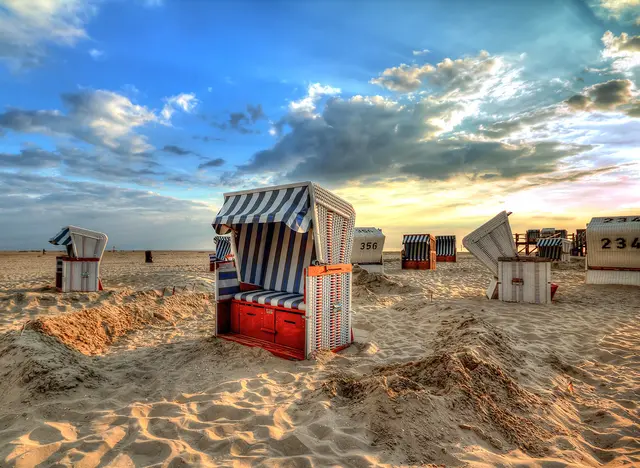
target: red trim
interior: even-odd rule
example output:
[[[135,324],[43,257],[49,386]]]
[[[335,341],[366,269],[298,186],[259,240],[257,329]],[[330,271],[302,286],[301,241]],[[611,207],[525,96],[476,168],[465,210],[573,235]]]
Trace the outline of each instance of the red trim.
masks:
[[[457,260],[455,255],[453,256],[447,256],[441,255],[443,256],[436,256],[436,262],[456,262]]]
[[[328,275],[342,273],[352,272],[353,268],[352,264],[335,264],[331,265],[312,266],[308,267],[307,275],[312,277]]]
[[[588,269],[591,270],[613,271],[640,271],[640,268],[622,267],[605,267],[589,266]]]
[[[242,292],[246,292],[258,290],[262,289],[262,287],[248,283],[241,282],[239,283],[240,291]]]
[[[402,269],[407,269],[430,270],[436,270],[436,262],[426,261],[418,261],[402,260]]]

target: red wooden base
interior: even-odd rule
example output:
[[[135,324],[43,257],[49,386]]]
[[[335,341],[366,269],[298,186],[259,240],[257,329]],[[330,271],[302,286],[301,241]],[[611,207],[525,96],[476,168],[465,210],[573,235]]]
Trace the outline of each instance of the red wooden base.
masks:
[[[456,256],[437,256],[436,258],[436,262],[455,262],[457,261]]]
[[[305,360],[304,350],[300,350],[287,347],[270,342],[235,333],[230,333],[228,334],[220,334],[217,336],[226,340],[233,341],[246,346],[262,348],[278,357],[291,360]]]
[[[436,270],[436,262],[426,261],[418,261],[402,260],[402,269],[407,269],[430,270]]]

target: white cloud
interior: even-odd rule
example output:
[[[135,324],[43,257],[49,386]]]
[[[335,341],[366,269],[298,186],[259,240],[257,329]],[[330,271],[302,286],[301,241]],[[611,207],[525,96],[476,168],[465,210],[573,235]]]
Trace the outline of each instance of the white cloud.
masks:
[[[29,110],[11,109],[0,115],[0,126],[17,132],[28,133],[37,133],[72,137],[90,144],[105,148],[123,154],[137,154],[152,149],[144,136],[135,133],[135,129],[159,120],[155,113],[144,106],[134,104],[129,98],[115,92],[104,90],[84,90],[77,93],[62,94],[62,99],[69,112],[64,114],[58,110]]]
[[[628,72],[633,68],[640,66],[640,36],[630,36],[626,33],[621,33],[620,36],[615,36],[611,31],[607,31],[602,37],[602,41],[605,47],[602,53],[603,58],[612,60],[612,69],[617,72],[624,73]]]
[[[0,60],[6,62],[12,69],[18,69],[39,64],[45,53],[46,44],[54,44],[66,46],[74,46],[78,41],[87,37],[84,26],[87,21],[95,12],[95,2],[91,0],[1,0],[0,5]]]
[[[413,52],[412,52],[414,56],[418,56],[425,55],[431,52],[430,51],[429,49],[423,49],[421,50],[413,50]]]
[[[290,102],[289,107],[289,111],[296,113],[306,113],[310,114],[314,112],[318,101],[324,96],[331,95],[336,95],[341,93],[342,89],[318,83],[313,83],[308,86],[307,91],[307,95],[303,98],[299,100]]]
[[[161,114],[165,121],[169,121],[176,110],[181,110],[187,113],[192,112],[199,102],[194,93],[180,93],[180,94],[166,98],[165,99],[165,104],[161,112]]]
[[[94,48],[89,50],[89,54],[94,60],[98,60],[104,56],[104,51],[102,51]]]
[[[208,87],[207,90],[208,92],[212,92],[213,90],[213,88],[212,87]]]

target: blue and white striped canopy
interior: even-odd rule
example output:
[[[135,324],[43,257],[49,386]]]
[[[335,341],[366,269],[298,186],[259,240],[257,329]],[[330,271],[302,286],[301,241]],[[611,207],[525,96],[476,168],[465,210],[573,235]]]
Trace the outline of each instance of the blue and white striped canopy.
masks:
[[[537,244],[538,247],[553,247],[562,246],[562,243],[563,239],[561,238],[541,238],[543,239],[538,239]]]
[[[62,245],[66,246],[72,243],[72,239],[70,233],[69,227],[63,227],[61,231],[49,240],[50,243],[54,245]]]
[[[304,233],[308,231],[311,225],[312,215],[308,185],[274,188],[261,191],[242,192],[225,194],[225,202],[213,222],[213,226],[217,233],[222,234],[229,232],[231,225],[261,223],[283,223],[295,232]]]
[[[444,235],[442,236],[436,236],[436,254],[439,256],[452,256],[456,255],[456,235]]]
[[[430,236],[427,234],[417,234],[415,235],[405,235],[404,234],[402,243],[404,244],[413,243],[422,243],[429,242]]]

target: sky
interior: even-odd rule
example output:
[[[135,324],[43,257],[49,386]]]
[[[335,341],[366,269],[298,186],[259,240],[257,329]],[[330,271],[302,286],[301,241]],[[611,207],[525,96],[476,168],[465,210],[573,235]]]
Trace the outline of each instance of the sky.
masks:
[[[213,232],[211,225],[225,192],[311,179],[354,204],[358,226],[381,227],[387,236],[386,248],[400,248],[402,233],[456,234],[459,239],[499,211],[510,210],[513,231],[549,227],[574,231],[594,216],[640,214],[640,0],[512,0],[382,1],[28,0],[0,0],[0,250],[43,248],[60,227],[71,224],[108,233],[111,249],[211,249]]]

